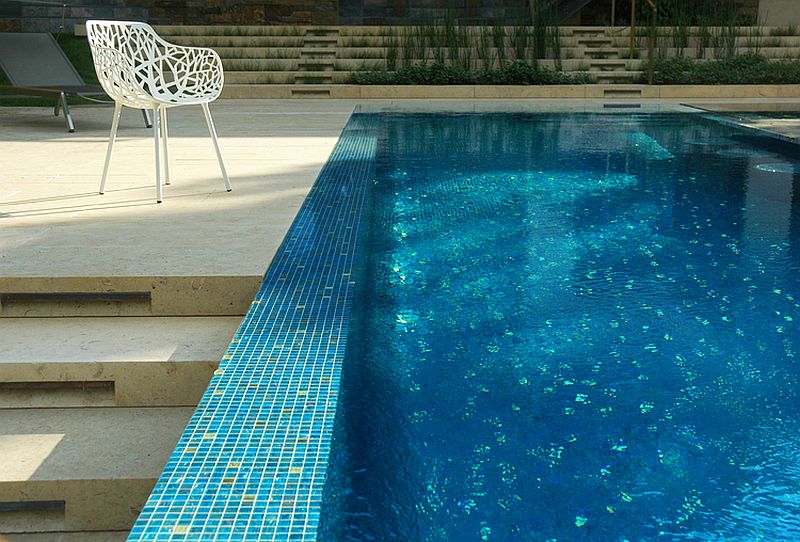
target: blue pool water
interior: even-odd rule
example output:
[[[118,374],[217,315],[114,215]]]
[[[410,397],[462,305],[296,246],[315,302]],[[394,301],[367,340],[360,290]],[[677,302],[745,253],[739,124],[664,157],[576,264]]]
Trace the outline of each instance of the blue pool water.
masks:
[[[772,541],[800,539],[800,164],[787,151],[766,146],[755,135],[690,115],[386,115],[381,118],[371,205],[369,254],[351,324],[319,534],[321,541],[641,541],[645,540]]]

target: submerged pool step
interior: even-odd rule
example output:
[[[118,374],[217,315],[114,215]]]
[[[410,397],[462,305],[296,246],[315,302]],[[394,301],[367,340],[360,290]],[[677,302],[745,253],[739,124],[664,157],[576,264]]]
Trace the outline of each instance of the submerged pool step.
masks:
[[[2,320],[0,331],[0,408],[103,406],[135,406],[196,405],[240,322],[238,317],[132,317],[128,318],[47,318],[39,319],[11,318]]]
[[[130,528],[193,410],[185,407],[157,408],[35,409],[3,411],[0,424],[0,540],[6,541],[6,533],[48,533],[46,540],[54,540],[52,532],[99,530],[124,530]]]

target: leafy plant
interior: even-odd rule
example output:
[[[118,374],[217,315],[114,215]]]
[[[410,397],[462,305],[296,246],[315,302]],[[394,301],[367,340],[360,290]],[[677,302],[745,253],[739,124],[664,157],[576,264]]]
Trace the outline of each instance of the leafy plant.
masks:
[[[710,61],[697,61],[682,57],[656,60],[654,64],[654,84],[682,84],[702,85],[735,84],[800,84],[800,60],[769,61],[764,55],[748,53]]]
[[[458,66],[437,63],[427,64],[416,64],[394,72],[380,71],[370,71],[356,72],[351,75],[351,83],[366,85],[441,85],[466,84],[517,85],[547,85],[578,84],[591,82],[587,74],[570,75],[545,68],[535,64],[529,64],[519,61],[514,61],[496,69],[486,69],[478,71],[464,69]]]

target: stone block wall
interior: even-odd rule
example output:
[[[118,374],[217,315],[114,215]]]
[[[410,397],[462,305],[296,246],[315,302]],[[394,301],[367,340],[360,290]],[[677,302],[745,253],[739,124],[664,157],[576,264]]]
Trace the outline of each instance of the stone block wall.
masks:
[[[148,20],[148,14],[147,9],[122,0],[79,0],[75,1],[65,0],[66,7],[55,1],[50,4],[43,3],[7,2],[0,2],[0,31],[46,32],[52,32],[56,33],[62,30],[71,33],[76,23],[82,23],[91,18],[133,20]]]
[[[528,0],[339,0],[339,20],[341,25],[400,25],[414,23],[429,23],[443,20],[448,16],[466,24],[528,24],[531,17]]]
[[[222,24],[245,25],[280,24],[338,24],[338,0],[64,0],[68,7],[64,8],[55,0],[51,5],[38,3],[8,2],[0,0],[0,31],[57,32],[63,28],[67,32],[72,32],[75,24],[81,24],[91,18],[147,21],[153,24]]]

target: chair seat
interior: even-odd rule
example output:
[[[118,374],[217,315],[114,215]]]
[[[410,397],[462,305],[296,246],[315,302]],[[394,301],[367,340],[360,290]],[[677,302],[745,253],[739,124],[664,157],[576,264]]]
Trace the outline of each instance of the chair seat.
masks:
[[[220,92],[217,90],[201,92],[177,92],[173,93],[166,89],[160,89],[160,92],[153,94],[152,98],[160,104],[168,107],[172,106],[191,105],[200,105],[204,103],[209,103],[216,100],[219,96]]]

